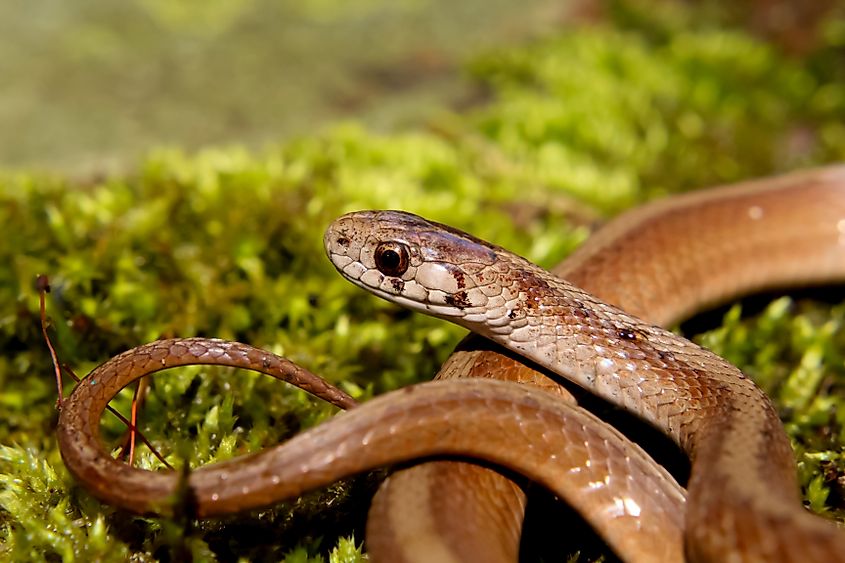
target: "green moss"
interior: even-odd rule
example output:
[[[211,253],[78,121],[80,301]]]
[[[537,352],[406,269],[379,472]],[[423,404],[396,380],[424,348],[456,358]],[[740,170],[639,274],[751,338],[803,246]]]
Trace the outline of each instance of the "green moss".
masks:
[[[120,350],[163,336],[211,335],[253,343],[283,354],[332,380],[360,398],[431,377],[462,333],[458,328],[384,304],[339,279],[322,254],[321,231],[338,214],[360,208],[403,208],[459,226],[551,266],[588,235],[587,224],[663,193],[843,158],[845,149],[841,125],[845,78],[826,74],[827,44],[814,64],[799,65],[740,32],[719,30],[685,31],[661,24],[618,31],[605,28],[568,30],[555,37],[480,57],[470,66],[475,77],[493,90],[492,100],[465,116],[444,117],[426,129],[379,135],[351,123],[256,154],[233,147],[188,155],[176,150],[155,151],[133,176],[97,179],[88,184],[29,174],[7,174],[0,181],[0,219],[5,227],[0,275],[0,444],[1,555],[14,559],[149,560],[181,555],[201,560],[260,559],[359,561],[362,555],[347,534],[357,530],[374,480],[359,478],[274,509],[220,522],[173,522],[134,518],[98,504],[77,487],[64,470],[53,439],[55,390],[37,322],[36,274],[49,273],[54,287],[48,304],[61,359],[81,374]],[[809,504],[820,513],[841,511],[843,494],[834,482],[843,475],[842,343],[842,305],[829,310],[777,300],[752,325],[740,320],[736,309],[703,341],[748,371],[778,400],[796,445]],[[174,464],[218,461],[277,442],[331,415],[332,410],[265,377],[212,368],[191,368],[155,378],[142,417],[144,431]],[[119,421],[107,415],[104,430],[115,439],[123,432]],[[149,453],[141,455],[141,466],[158,465]],[[128,394],[115,402],[125,412]]]
[[[796,452],[801,480],[807,503],[814,512],[841,520],[845,518],[845,489],[841,484],[841,476],[845,474],[845,414],[841,408],[845,390],[845,364],[843,354],[845,347],[845,331],[841,331],[845,317],[845,304],[832,307],[806,301],[796,302],[784,296],[774,301],[761,313],[748,320],[741,319],[741,306],[735,306],[725,315],[723,326],[699,336],[699,342],[740,367],[761,386],[777,405]]]

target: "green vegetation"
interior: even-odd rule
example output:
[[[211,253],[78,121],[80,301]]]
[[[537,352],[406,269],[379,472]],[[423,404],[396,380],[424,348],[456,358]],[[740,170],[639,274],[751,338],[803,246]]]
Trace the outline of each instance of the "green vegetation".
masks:
[[[550,267],[584,239],[594,221],[665,193],[845,158],[845,77],[831,72],[829,63],[845,46],[845,19],[831,20],[819,44],[803,64],[739,31],[693,26],[689,17],[667,9],[643,19],[621,11],[616,26],[568,29],[555,36],[480,56],[470,66],[473,76],[492,92],[490,99],[464,116],[451,115],[410,131],[381,135],[350,123],[255,154],[235,147],[185,154],[176,150],[154,151],[134,175],[77,181],[27,173],[7,173],[0,180],[0,220],[4,226],[0,276],[0,478],[0,557],[18,560],[156,560],[188,555],[200,560],[359,561],[360,524],[374,480],[364,476],[271,510],[219,522],[173,522],[131,517],[98,504],[75,485],[63,467],[54,441],[55,395],[48,355],[40,336],[35,276],[47,272],[54,286],[48,304],[60,357],[81,375],[114,353],[159,337],[203,335],[235,339],[271,349],[325,376],[361,399],[432,376],[460,336],[462,330],[382,303],[339,279],[322,254],[321,231],[336,215],[360,208],[402,208],[458,226]],[[748,371],[778,400],[794,438],[811,507],[842,517],[845,431],[843,337],[845,307],[777,300],[753,321],[742,321],[734,307],[721,327],[700,339]],[[197,367],[154,377],[142,417],[144,431],[173,464],[217,461],[273,444],[332,415],[332,410],[263,376]],[[122,426],[108,414],[104,419],[105,433],[117,439]],[[140,465],[155,466],[154,457],[143,453]],[[130,400],[127,394],[115,402],[124,412]]]

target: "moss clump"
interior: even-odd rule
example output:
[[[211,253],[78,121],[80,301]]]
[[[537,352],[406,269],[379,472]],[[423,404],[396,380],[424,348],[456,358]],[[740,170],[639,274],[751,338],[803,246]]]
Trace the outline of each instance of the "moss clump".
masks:
[[[190,555],[199,560],[267,559],[352,561],[362,559],[348,533],[358,530],[372,479],[358,479],[288,505],[222,522],[173,522],[133,518],[98,504],[77,488],[63,469],[52,434],[55,418],[49,359],[38,331],[35,275],[52,275],[50,307],[61,358],[82,373],[116,352],[162,336],[208,335],[243,340],[283,354],[340,384],[359,398],[431,377],[459,337],[460,329],[382,303],[339,279],[322,255],[321,230],[338,214],[360,208],[403,208],[458,226],[551,266],[588,235],[588,223],[662,193],[843,158],[845,139],[839,132],[845,93],[845,77],[825,74],[826,64],[799,65],[738,31],[687,30],[662,24],[619,31],[607,28],[567,30],[560,36],[482,56],[470,68],[493,91],[492,101],[466,116],[445,118],[426,129],[380,136],[352,123],[254,155],[237,148],[206,150],[190,156],[173,150],[153,152],[134,176],[93,180],[86,184],[27,174],[7,174],[0,181],[0,219],[5,227],[0,275],[0,406],[0,500],[3,535],[0,553],[11,559],[147,560]],[[799,448],[803,477],[814,509],[831,512],[842,508],[842,491],[830,485],[843,475],[841,402],[840,307],[820,315],[813,309],[799,314],[779,300],[749,329],[731,312],[723,328],[703,340],[755,375],[779,399]],[[264,377],[197,367],[155,378],[143,415],[143,430],[172,461],[196,464],[229,458],[282,440],[331,414],[331,410]],[[106,416],[106,433],[118,437],[121,424]],[[323,510],[328,498],[337,509]],[[127,395],[116,401],[125,410]],[[823,436],[822,423],[834,430]],[[147,454],[140,463],[155,465]]]

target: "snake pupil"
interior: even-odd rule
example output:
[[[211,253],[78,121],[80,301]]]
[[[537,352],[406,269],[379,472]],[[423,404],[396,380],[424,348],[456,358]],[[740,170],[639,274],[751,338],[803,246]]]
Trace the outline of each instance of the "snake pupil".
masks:
[[[382,243],[376,248],[375,256],[376,266],[381,273],[391,276],[401,276],[408,268],[408,250],[404,245],[396,243]]]
[[[381,257],[382,259],[382,265],[389,269],[395,269],[398,265],[400,261],[399,255],[395,251],[389,250],[385,250]]]

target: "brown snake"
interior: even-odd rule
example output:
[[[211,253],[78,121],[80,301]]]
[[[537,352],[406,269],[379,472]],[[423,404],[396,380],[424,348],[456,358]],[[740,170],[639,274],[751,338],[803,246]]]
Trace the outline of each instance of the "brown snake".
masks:
[[[99,416],[116,391],[146,373],[189,363],[224,363],[303,380],[342,403],[347,400],[271,354],[233,343],[199,339],[161,341],[130,350],[97,368],[77,386],[61,412],[57,437],[68,469],[98,498],[139,513],[171,513],[174,493],[184,489],[197,516],[211,516],[267,505],[350,474],[386,464],[429,456],[475,457],[526,475],[574,505],[591,522],[614,521],[602,534],[624,560],[677,560],[684,554],[693,561],[845,561],[845,533],[801,508],[791,448],[769,400],[734,367],[717,356],[648,322],[664,324],[731,296],[765,288],[845,279],[845,168],[827,168],[678,197],[646,206],[612,221],[557,270],[567,282],[506,251],[449,228],[398,212],[363,212],[340,217],[326,232],[325,245],[334,265],[352,281],[389,300],[454,321],[643,417],[677,441],[693,460],[684,517],[684,497],[669,475],[656,468],[642,451],[586,413],[545,391],[503,382],[472,380],[428,383],[386,394],[270,450],[192,471],[183,485],[177,473],[141,471],[110,458],[99,438]],[[500,518],[489,529],[519,529],[506,512],[519,503],[513,488],[473,470],[458,479],[468,486],[446,494],[483,499],[477,482],[498,483],[499,495],[510,498],[492,509]],[[409,560],[413,549],[394,545],[396,538],[414,544],[394,518],[371,542],[387,561]],[[514,370],[508,359],[487,351],[453,359],[455,373],[465,376],[486,362],[491,369]],[[450,560],[449,548],[418,542],[420,560]],[[397,483],[393,479],[374,504],[373,516],[388,514]],[[488,560],[479,551],[462,559]],[[578,287],[600,294],[604,303]],[[512,550],[508,538],[500,546]]]

